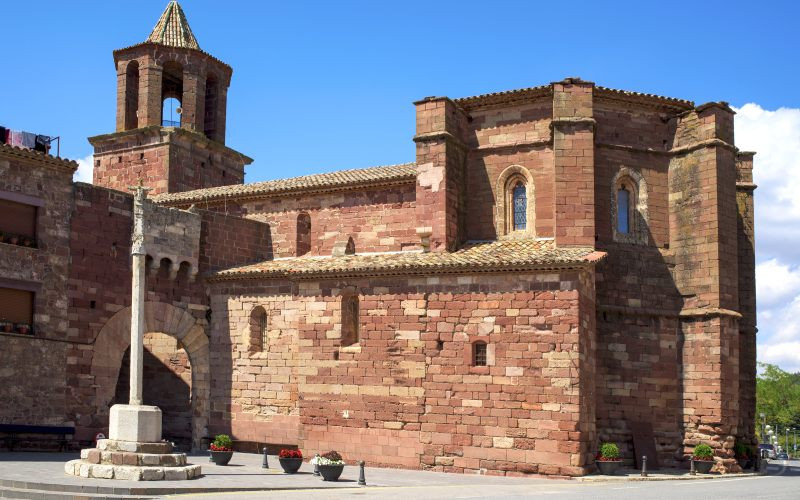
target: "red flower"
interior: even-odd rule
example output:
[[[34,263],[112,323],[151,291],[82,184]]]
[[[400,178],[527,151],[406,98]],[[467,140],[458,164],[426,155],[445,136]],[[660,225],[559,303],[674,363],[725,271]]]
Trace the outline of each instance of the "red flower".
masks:
[[[303,457],[302,452],[298,449],[299,450],[291,449],[282,449],[279,453],[279,458],[289,458],[302,459]]]

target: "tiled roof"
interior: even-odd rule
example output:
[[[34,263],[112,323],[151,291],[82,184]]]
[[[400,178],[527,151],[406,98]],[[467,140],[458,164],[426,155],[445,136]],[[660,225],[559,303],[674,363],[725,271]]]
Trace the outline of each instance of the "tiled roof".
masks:
[[[379,166],[361,169],[346,170],[263,182],[223,186],[175,193],[161,194],[153,198],[155,202],[168,205],[179,205],[228,199],[254,198],[275,196],[290,193],[332,191],[377,185],[392,184],[412,181],[416,176],[416,163],[408,163],[399,165]]]
[[[485,242],[473,242],[454,252],[427,252],[411,251],[390,253],[317,257],[309,256],[272,260],[217,272],[208,279],[212,281],[264,278],[309,278],[329,276],[345,277],[353,276],[423,274],[462,273],[539,270],[577,267],[603,258],[605,253],[596,251],[590,247],[556,247],[552,240],[538,240],[528,239]]]
[[[600,86],[595,86],[595,92],[599,95],[614,95],[619,97],[655,101],[666,105],[670,105],[687,109],[690,109],[694,107],[694,102],[687,100],[653,94],[609,88]]]
[[[183,10],[176,0],[172,0],[168,4],[146,41],[167,46],[185,48],[200,49],[199,45],[190,28]]]
[[[13,146],[6,144],[0,144],[0,154],[25,159],[34,160],[42,164],[74,172],[78,167],[77,161],[62,158],[46,154],[42,152],[30,149]]]

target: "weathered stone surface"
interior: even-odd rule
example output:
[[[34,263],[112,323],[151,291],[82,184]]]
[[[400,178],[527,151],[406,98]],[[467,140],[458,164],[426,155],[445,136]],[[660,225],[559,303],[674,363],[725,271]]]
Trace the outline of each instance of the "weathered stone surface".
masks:
[[[161,425],[162,413],[158,407],[141,405],[118,405],[112,406],[110,413],[110,421],[109,436],[110,440],[134,442],[139,443],[152,443],[161,441]]]

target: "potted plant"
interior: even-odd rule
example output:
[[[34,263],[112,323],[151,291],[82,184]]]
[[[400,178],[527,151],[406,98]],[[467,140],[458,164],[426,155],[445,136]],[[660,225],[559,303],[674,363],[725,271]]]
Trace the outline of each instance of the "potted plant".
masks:
[[[233,442],[229,435],[221,434],[216,436],[210,447],[211,460],[217,465],[227,465],[231,459],[233,454]]]
[[[26,323],[18,323],[16,326],[17,333],[24,335],[26,335],[30,333],[30,325]]]
[[[713,451],[711,447],[705,444],[700,444],[695,447],[692,457],[694,463],[695,469],[698,473],[702,473],[706,474],[709,473],[714,464]]]
[[[324,481],[337,481],[343,470],[345,464],[340,454],[335,451],[330,451],[320,456],[312,458],[312,464],[317,465],[320,473]]]
[[[0,327],[4,333],[9,333],[13,332],[14,327],[13,323],[9,322],[4,318],[3,317],[1,321],[0,319]]]
[[[285,473],[290,474],[296,473],[299,469],[303,462],[303,456],[301,450],[287,449],[281,449],[279,453],[279,462]]]
[[[733,449],[735,456],[740,467],[744,470],[748,469],[752,465],[751,452],[749,447],[739,442],[736,442]]]
[[[19,236],[18,236],[14,234],[10,234],[8,240],[9,238],[9,242],[13,245],[17,245],[19,242]]]
[[[614,475],[622,462],[617,444],[607,442],[602,444],[598,453],[595,459],[598,468],[601,474],[606,475]]]
[[[31,247],[33,244],[33,240],[30,238],[25,238],[23,241],[23,246],[27,247]]]

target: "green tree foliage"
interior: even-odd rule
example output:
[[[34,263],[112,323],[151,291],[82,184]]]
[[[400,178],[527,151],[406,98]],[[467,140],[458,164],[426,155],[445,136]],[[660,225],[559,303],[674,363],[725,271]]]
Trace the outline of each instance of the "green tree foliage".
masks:
[[[778,439],[783,446],[784,434],[786,426],[800,430],[800,373],[789,373],[774,365],[759,362],[760,372],[757,376],[756,397],[756,426],[760,436],[762,423],[761,413],[765,415],[766,423],[774,427],[777,423],[779,427]],[[792,433],[790,431],[790,445],[793,444]]]

